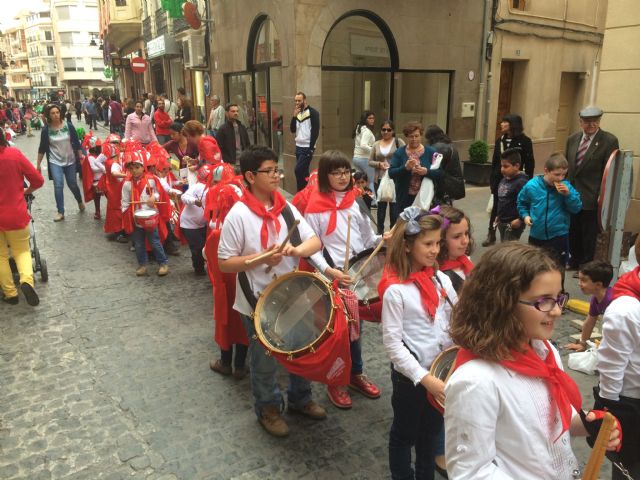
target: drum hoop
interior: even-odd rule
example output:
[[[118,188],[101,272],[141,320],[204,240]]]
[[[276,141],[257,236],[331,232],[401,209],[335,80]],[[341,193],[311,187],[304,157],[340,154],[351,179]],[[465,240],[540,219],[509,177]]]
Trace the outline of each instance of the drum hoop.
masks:
[[[375,248],[369,248],[362,251],[356,255],[349,261],[350,271],[355,263],[355,262],[359,261],[370,256],[374,249]],[[379,295],[365,300],[358,299],[359,305],[368,305],[380,301]],[[386,247],[382,246],[380,250],[377,255],[384,254],[386,255]]]
[[[429,370],[430,374],[435,376],[435,368],[434,368],[441,359],[446,356],[452,351],[458,351],[461,347],[454,345],[440,352],[433,361]],[[451,365],[450,369],[446,376],[442,381],[446,386],[446,384],[453,373],[455,369],[457,357],[456,357]],[[436,400],[439,405],[445,408],[445,406],[441,401]]]
[[[314,352],[316,345],[322,344],[334,331],[335,317],[335,310],[340,307],[336,303],[335,298],[335,294],[330,283],[317,273],[294,270],[294,271],[278,277],[271,282],[259,296],[253,315],[254,328],[257,336],[260,341],[269,352],[281,354],[293,358],[299,357],[309,352]],[[310,344],[300,349],[288,351],[279,349],[274,347],[266,340],[266,336],[262,329],[258,313],[262,308],[265,301],[274,288],[287,279],[293,276],[304,276],[311,277],[319,281],[327,287],[327,291],[330,295],[331,304],[329,320],[320,335]]]
[[[153,215],[158,215],[158,212],[153,210],[145,210],[139,209],[134,211],[134,217],[149,218],[155,216]],[[144,212],[150,212],[150,214],[145,214],[143,215]]]

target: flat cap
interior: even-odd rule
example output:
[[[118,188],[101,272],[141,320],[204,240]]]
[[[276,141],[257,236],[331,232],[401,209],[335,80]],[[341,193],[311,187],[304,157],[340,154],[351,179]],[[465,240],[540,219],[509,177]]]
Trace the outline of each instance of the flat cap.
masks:
[[[588,118],[601,117],[604,113],[602,109],[596,106],[591,105],[586,107],[582,109],[579,113],[580,118]]]

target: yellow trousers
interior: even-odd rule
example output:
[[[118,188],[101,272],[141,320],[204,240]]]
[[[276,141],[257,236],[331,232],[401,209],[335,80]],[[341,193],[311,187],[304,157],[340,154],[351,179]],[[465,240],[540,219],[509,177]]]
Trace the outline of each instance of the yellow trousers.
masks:
[[[27,283],[34,287],[32,260],[29,243],[30,235],[29,226],[21,230],[0,231],[0,286],[6,298],[18,296],[18,292],[14,283],[9,261],[9,247],[17,266],[21,283]]]

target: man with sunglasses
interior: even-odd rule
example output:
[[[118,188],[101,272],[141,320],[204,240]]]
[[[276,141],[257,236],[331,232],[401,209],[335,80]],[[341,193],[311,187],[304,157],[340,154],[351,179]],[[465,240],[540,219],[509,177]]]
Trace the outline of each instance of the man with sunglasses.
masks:
[[[598,229],[597,222],[598,199],[604,170],[609,157],[613,151],[619,148],[618,139],[612,134],[600,129],[600,121],[604,111],[596,106],[588,106],[579,112],[581,131],[572,135],[567,139],[566,148],[566,157],[569,163],[568,179],[580,195],[583,204],[580,212],[571,215],[571,221],[569,237],[570,255],[570,269],[576,269],[581,265],[593,260]]]

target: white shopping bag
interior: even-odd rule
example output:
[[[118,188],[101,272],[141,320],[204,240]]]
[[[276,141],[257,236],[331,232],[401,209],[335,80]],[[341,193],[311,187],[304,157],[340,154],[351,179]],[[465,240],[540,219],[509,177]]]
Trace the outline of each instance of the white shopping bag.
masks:
[[[418,206],[422,210],[430,210],[432,201],[434,197],[435,191],[434,183],[430,178],[424,177],[421,184],[418,194],[417,194],[413,203],[414,206]]]
[[[568,367],[574,370],[582,372],[591,375],[596,375],[597,356],[597,352],[595,348],[590,348],[583,352],[577,352],[568,355]]]
[[[389,177],[388,171],[386,171],[380,182],[378,190],[378,202],[386,202],[395,203],[396,199],[395,185],[393,180]]]

